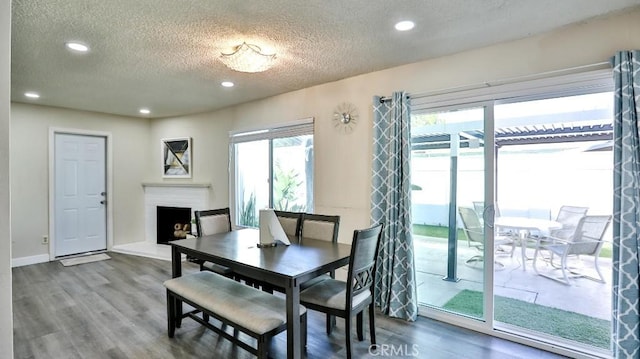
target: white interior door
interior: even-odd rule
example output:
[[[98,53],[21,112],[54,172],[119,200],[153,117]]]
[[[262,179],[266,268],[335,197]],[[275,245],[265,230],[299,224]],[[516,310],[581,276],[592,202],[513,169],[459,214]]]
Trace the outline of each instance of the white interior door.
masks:
[[[54,226],[55,230],[54,247],[56,257],[106,249],[106,141],[105,137],[55,133],[54,164]]]

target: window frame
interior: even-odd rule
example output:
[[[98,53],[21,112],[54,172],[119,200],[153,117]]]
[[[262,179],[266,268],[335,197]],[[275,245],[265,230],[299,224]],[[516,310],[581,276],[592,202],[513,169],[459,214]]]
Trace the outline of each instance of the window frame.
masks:
[[[238,216],[239,206],[237,201],[238,197],[238,174],[236,144],[268,140],[269,182],[269,207],[273,207],[273,180],[274,171],[273,140],[307,135],[314,136],[314,118],[310,117],[299,120],[267,127],[236,131],[229,131],[229,202],[234,226],[239,226]]]

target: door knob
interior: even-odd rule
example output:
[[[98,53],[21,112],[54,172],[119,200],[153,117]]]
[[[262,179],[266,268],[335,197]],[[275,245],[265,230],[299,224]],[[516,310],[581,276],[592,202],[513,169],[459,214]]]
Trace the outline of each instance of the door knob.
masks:
[[[102,205],[106,204],[106,200],[102,200],[101,202],[100,200],[100,204],[104,204]]]
[[[105,196],[106,194],[106,192],[101,192],[101,196]]]

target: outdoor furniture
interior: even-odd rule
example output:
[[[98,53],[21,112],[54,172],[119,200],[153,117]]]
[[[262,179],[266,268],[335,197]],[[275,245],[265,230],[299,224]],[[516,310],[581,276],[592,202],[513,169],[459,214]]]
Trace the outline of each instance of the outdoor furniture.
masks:
[[[530,235],[532,231],[547,233],[554,229],[558,229],[562,228],[562,224],[558,222],[549,220],[535,218],[521,217],[497,217],[495,220],[495,227],[501,231],[504,230],[510,230],[519,235],[510,237],[514,242],[514,247],[516,239],[519,243],[521,248],[521,254],[523,270],[526,270],[526,262],[527,258],[526,253],[527,245],[530,240],[538,242],[540,238],[536,237]],[[515,253],[512,251],[511,256]]]
[[[172,268],[173,278],[181,277],[182,273],[181,255],[186,254],[207,261],[227,266],[237,273],[258,282],[285,289],[287,324],[287,358],[301,358],[304,346],[301,338],[300,307],[300,284],[320,275],[349,264],[351,245],[311,239],[305,241],[304,245],[293,244],[289,246],[279,245],[262,249],[257,247],[260,235],[258,229],[248,228],[195,238],[189,238],[170,242],[172,250]],[[182,316],[182,302],[178,299],[175,304],[177,318]]]
[[[379,245],[383,224],[379,224],[367,229],[354,231],[349,264],[348,276],[346,282],[333,279],[327,279],[306,289],[300,293],[300,302],[309,309],[344,318],[345,322],[345,330],[347,358],[351,359],[351,327],[353,315],[357,315],[357,334],[359,342],[364,340],[363,329],[363,317],[364,311],[368,306],[369,326],[372,345],[376,344],[375,333],[374,299],[376,266]]]
[[[564,284],[571,285],[569,281],[569,277],[585,277],[600,282],[604,282],[604,278],[599,268],[598,261],[599,256],[603,243],[603,237],[611,221],[612,216],[585,216],[580,219],[571,238],[558,238],[550,237],[544,242],[538,242],[534,256],[533,267],[537,274],[560,282]],[[540,252],[545,250],[560,257],[560,264],[555,264],[553,255],[549,258],[549,264],[555,268],[561,270],[562,278],[555,277],[538,271],[536,264]],[[568,259],[572,256],[578,256],[585,255],[592,256],[594,260],[594,267],[599,279],[588,275],[584,272],[580,272],[575,268],[569,268]]]
[[[549,234],[550,237],[557,238],[567,239],[572,237],[581,218],[587,214],[589,207],[581,207],[564,205],[560,207],[559,211],[555,220],[563,225],[561,229],[551,230]]]
[[[483,254],[485,241],[484,232],[484,228],[477,214],[474,209],[467,207],[459,207],[458,210],[463,226],[463,230],[467,238],[469,246],[477,249],[482,253],[469,258],[466,262],[467,264],[484,261],[484,256]],[[512,245],[511,254],[515,249],[515,242],[511,237],[505,236],[496,236],[494,239],[494,248],[498,249],[499,246],[506,245]],[[498,262],[494,262],[501,266],[503,265]]]

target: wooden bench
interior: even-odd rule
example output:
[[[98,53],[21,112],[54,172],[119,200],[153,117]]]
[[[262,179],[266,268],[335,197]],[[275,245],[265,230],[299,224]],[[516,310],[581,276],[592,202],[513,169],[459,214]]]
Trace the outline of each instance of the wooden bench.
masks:
[[[164,285],[167,289],[168,335],[172,339],[175,333],[175,329],[180,327],[182,318],[189,317],[260,358],[268,358],[269,346],[272,337],[286,329],[286,300],[281,297],[275,296],[212,272],[204,271],[179,277],[165,281]],[[252,346],[239,339],[236,335],[232,335],[223,330],[224,325],[228,325],[256,339],[257,347]],[[306,337],[307,319],[306,308],[300,306],[300,313],[302,342],[306,347]],[[181,302],[185,302],[196,309],[181,315]],[[224,324],[220,329],[209,322],[209,316],[216,318]],[[202,313],[202,319],[196,314]]]

